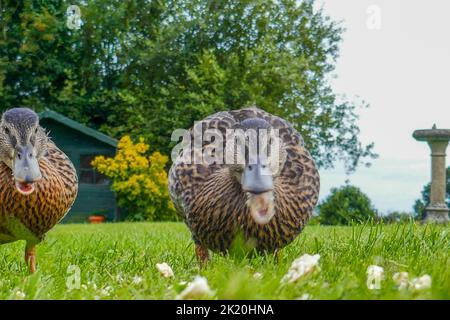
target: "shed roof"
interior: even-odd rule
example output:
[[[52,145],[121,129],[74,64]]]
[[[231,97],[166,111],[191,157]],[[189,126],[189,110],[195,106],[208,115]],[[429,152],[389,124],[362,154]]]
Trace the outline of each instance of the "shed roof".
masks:
[[[42,119],[51,119],[67,126],[84,134],[94,138],[107,144],[117,148],[118,142],[117,140],[96,130],[95,130],[62,115],[52,110],[47,109],[44,111],[39,113],[39,117],[42,121]]]

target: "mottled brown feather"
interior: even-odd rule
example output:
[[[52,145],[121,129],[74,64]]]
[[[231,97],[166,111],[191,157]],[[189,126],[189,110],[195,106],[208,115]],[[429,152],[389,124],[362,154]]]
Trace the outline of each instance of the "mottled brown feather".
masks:
[[[285,246],[295,239],[301,231],[311,215],[318,200],[320,181],[317,168],[309,152],[305,149],[302,137],[287,121],[257,108],[247,108],[243,109],[217,113],[206,118],[191,129],[191,136],[195,130],[218,129],[224,134],[226,130],[238,127],[240,122],[249,118],[260,118],[266,120],[272,127],[279,130],[280,137],[285,143],[286,158],[280,172],[274,179],[274,189],[275,215],[267,225],[260,225],[254,222],[246,205],[247,198],[238,181],[231,176],[225,165],[219,165],[193,164],[185,163],[181,157],[175,160],[169,172],[169,192],[176,208],[191,231],[194,242],[198,245],[219,252],[227,251],[238,234],[243,234],[246,240],[254,244],[257,249],[263,251],[275,251]],[[204,142],[201,152],[208,147],[208,143]]]
[[[49,141],[47,146],[48,152],[44,157],[39,160],[39,164],[42,175],[42,179],[35,183],[35,191],[29,195],[23,195],[17,191],[11,170],[6,164],[0,162],[0,243],[5,243],[20,240],[26,240],[28,245],[37,244],[44,238],[45,234],[52,228],[64,217],[71,207],[76,197],[78,189],[78,181],[76,172],[73,165],[69,159],[53,142]]]

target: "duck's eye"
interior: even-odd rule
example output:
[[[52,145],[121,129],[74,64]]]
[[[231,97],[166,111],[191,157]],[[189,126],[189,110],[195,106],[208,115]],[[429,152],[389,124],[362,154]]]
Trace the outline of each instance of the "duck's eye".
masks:
[[[266,165],[262,165],[262,168],[266,168],[268,166]]]
[[[6,134],[9,134],[10,132],[10,130],[6,127],[4,127],[3,130]]]
[[[248,168],[250,171],[254,168],[250,165],[249,164]]]

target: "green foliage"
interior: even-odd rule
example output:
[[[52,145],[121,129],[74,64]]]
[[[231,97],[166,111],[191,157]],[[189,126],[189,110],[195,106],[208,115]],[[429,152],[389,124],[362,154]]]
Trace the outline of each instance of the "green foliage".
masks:
[[[96,157],[92,162],[92,166],[101,173],[108,177],[112,180],[112,189],[116,194],[118,203],[121,208],[126,210],[127,220],[148,221],[158,221],[177,220],[176,213],[169,195],[168,186],[168,178],[165,170],[165,166],[168,160],[167,156],[163,156],[158,152],[148,153],[149,145],[145,143],[143,137],[135,144],[129,136],[124,136],[119,141],[116,155],[110,158],[106,158],[101,155]]]
[[[430,197],[431,183],[427,183],[423,188],[422,193],[421,191],[422,198],[415,201],[413,208],[415,215],[416,219],[417,219],[421,220],[425,218],[425,209],[427,205],[428,205],[430,201]],[[446,203],[449,208],[450,206],[450,165],[446,170],[446,174],[447,178],[446,181]]]
[[[69,1],[63,0],[21,1],[0,1],[0,105],[3,109],[22,104],[40,110],[48,107],[117,138],[129,133],[134,138],[143,135],[153,148],[167,155],[176,142],[170,143],[171,130],[190,127],[194,121],[219,110],[236,109],[255,104],[290,121],[302,134],[317,163],[322,167],[331,167],[336,159],[343,159],[349,171],[373,158],[372,144],[365,146],[359,142],[356,110],[357,106],[365,106],[364,102],[353,102],[338,96],[332,91],[328,81],[333,72],[343,28],[320,11],[313,10],[313,1],[284,0],[280,1],[219,1],[189,0],[148,1],[142,0],[123,1],[115,0]],[[66,8],[73,4],[81,6],[82,27],[78,30],[69,30],[66,25]]]
[[[312,215],[308,221],[308,226],[313,226],[320,225],[320,216],[316,215]]]
[[[362,223],[377,217],[377,212],[374,208],[369,198],[358,187],[347,185],[346,186],[331,189],[331,193],[318,207],[319,211],[320,223],[326,225],[348,225],[354,223]]]

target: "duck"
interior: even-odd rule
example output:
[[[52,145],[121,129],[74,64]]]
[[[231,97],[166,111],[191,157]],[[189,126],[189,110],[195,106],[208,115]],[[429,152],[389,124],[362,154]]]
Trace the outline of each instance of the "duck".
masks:
[[[31,273],[36,272],[36,247],[45,237],[46,233],[54,227],[69,211],[76,198],[78,190],[78,178],[74,166],[65,153],[58,148],[48,135],[46,131],[39,123],[39,117],[32,109],[20,107],[7,110],[2,115],[0,123],[0,245],[25,239],[25,262]]]
[[[195,247],[195,254],[202,265],[209,261],[209,251],[226,254],[238,238],[243,236],[245,243],[258,252],[278,254],[279,251],[294,240],[304,228],[312,214],[318,200],[320,185],[320,176],[314,160],[306,147],[302,136],[288,121],[254,106],[236,110],[221,111],[195,123],[184,135],[182,143],[172,156],[173,160],[168,176],[169,193],[176,210],[190,230]],[[242,147],[236,147],[236,132],[241,132],[246,140]],[[266,138],[260,133],[266,132]]]

